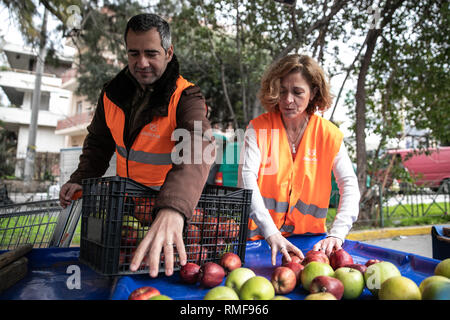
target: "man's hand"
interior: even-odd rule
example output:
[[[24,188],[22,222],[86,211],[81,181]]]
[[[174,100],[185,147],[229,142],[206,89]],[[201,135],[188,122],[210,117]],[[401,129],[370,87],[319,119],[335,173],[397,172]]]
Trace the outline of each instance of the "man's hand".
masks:
[[[166,208],[159,211],[149,231],[139,245],[135,253],[130,266],[130,271],[136,271],[139,267],[147,252],[149,252],[148,258],[149,272],[151,277],[155,277],[158,275],[161,250],[164,252],[165,266],[165,274],[170,277],[173,273],[174,257],[174,245],[176,246],[180,259],[180,264],[185,265],[187,259],[182,234],[184,223],[184,218],[180,213],[174,210]]]
[[[343,243],[341,239],[340,239],[336,237],[330,236],[326,238],[322,240],[321,240],[314,245],[313,248],[314,251],[320,250],[324,252],[327,256],[331,256],[330,255],[333,250],[337,250],[341,248]]]
[[[78,191],[82,191],[82,186],[78,184],[74,183],[65,183],[61,188],[59,196],[60,204],[63,208],[65,208],[71,203],[73,195]]]
[[[266,239],[271,248],[271,255],[272,265],[276,266],[276,256],[278,251],[284,255],[288,262],[292,260],[288,252],[293,252],[299,257],[303,259],[304,257],[302,251],[290,242],[279,232],[270,236]]]

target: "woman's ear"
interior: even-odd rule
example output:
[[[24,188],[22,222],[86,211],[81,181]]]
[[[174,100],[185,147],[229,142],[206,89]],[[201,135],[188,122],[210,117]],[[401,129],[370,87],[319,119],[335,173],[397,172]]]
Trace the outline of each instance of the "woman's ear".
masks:
[[[312,101],[315,97],[318,91],[318,87],[314,87],[312,91],[312,93],[310,97],[310,101]]]

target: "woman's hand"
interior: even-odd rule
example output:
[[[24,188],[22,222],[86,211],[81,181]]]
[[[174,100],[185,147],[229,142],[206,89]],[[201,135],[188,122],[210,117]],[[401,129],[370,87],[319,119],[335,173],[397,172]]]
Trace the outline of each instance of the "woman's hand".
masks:
[[[275,234],[270,236],[266,240],[271,248],[271,253],[272,265],[275,266],[276,264],[276,258],[277,252],[281,252],[290,263],[291,260],[289,252],[293,252],[298,256],[303,259],[304,257],[302,251],[295,246],[290,242],[279,232]]]
[[[333,250],[337,250],[341,248],[343,243],[343,242],[340,238],[330,236],[318,242],[313,246],[313,250],[316,251],[320,250],[324,252],[327,256],[331,256],[330,255]]]

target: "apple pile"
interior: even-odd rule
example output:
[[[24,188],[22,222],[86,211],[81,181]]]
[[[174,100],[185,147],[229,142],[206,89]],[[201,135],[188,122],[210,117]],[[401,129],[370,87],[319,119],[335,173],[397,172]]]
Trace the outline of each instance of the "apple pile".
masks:
[[[220,213],[216,216],[211,212],[205,212],[205,210],[196,208],[193,213],[192,220],[186,226],[183,237],[187,256],[187,261],[193,263],[200,264],[205,261],[213,261],[218,263],[221,256],[225,253],[232,252],[238,240],[240,228],[240,224],[231,216]],[[120,252],[118,261],[119,265],[119,270],[128,270],[128,266],[138,245],[147,233],[152,222],[152,217],[151,213],[154,206],[154,198],[140,197],[132,197],[133,215],[127,214],[123,216],[123,221],[121,231]],[[227,274],[234,268],[240,267],[242,265],[236,265],[236,260],[225,258],[229,262],[224,267]],[[174,260],[175,264],[179,263],[179,255],[175,251]],[[145,258],[140,267],[142,269],[148,268]],[[164,254],[161,252],[161,264],[164,260]]]
[[[354,262],[353,257],[346,251],[342,248],[333,251],[328,257],[323,251],[310,250],[306,253],[303,260],[292,252],[289,252],[290,262],[286,257],[282,256],[282,265],[275,268],[272,273],[271,282],[277,295],[283,295],[288,294],[300,286],[309,293],[307,297],[308,300],[324,300],[357,299],[362,293],[366,286],[366,281],[377,279],[383,281],[400,274],[397,268],[391,263],[373,259],[367,261],[365,265]],[[369,288],[373,295],[377,296],[381,284],[374,283],[373,287]],[[382,276],[371,277],[372,273],[380,271]]]
[[[381,300],[418,300],[422,299],[445,300],[450,300],[450,259],[443,260],[436,266],[434,275],[426,278],[418,286],[413,280],[403,276],[399,270],[393,263],[376,259],[368,259],[365,264],[354,263],[353,257],[342,248],[332,252],[328,258],[328,264],[323,252],[308,252],[302,262],[304,266],[300,274],[302,288],[310,292],[304,300],[322,300],[357,299],[366,287],[373,296]]]
[[[203,300],[265,300],[276,299],[278,300],[286,298],[282,296],[275,296],[275,290],[271,282],[265,277],[256,275],[250,268],[241,267],[231,271],[227,276],[223,286],[217,286],[208,291]]]
[[[236,254],[231,252],[228,252],[223,254],[220,260],[220,264],[212,262],[207,262],[202,265],[201,266],[195,263],[189,262],[180,268],[180,277],[183,283],[194,284],[198,282],[204,287],[209,288],[215,287],[221,284],[226,275],[236,269],[240,268],[242,264],[240,257]]]
[[[192,218],[185,231],[184,236],[184,241],[187,254],[187,260],[194,263],[201,264],[202,261],[208,260],[217,262],[224,253],[233,251],[233,243],[237,242],[239,234],[240,226],[233,217],[227,216],[216,216],[201,209],[195,209]]]

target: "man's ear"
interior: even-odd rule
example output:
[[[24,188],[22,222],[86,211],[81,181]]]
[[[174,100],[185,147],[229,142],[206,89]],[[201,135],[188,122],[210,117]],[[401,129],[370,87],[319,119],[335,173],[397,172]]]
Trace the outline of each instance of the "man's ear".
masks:
[[[166,57],[168,62],[170,62],[173,56],[174,49],[172,44],[168,49],[166,53]]]

